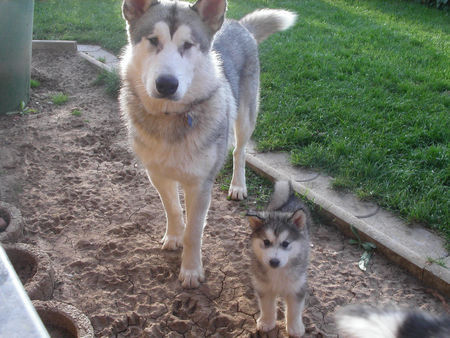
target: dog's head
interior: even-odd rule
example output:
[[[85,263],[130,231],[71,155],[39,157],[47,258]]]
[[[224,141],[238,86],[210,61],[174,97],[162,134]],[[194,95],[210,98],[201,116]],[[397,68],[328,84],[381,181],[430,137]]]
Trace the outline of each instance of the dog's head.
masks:
[[[149,98],[173,101],[179,101],[184,99],[192,84],[195,74],[202,71],[198,69],[205,66],[206,60],[205,55],[209,53],[214,35],[220,28],[224,20],[226,8],[226,0],[199,0],[193,5],[183,1],[151,0],[124,0],[122,8],[124,17],[127,22],[128,39],[131,45],[131,53],[129,62],[134,68],[134,73],[138,75],[146,94]]]
[[[288,212],[272,212],[248,213],[249,223],[252,229],[252,248],[255,255],[259,262],[272,269],[283,268],[289,263],[291,259],[298,259],[299,257],[306,256],[309,251],[309,246],[307,228],[307,215],[302,208],[292,213]]]

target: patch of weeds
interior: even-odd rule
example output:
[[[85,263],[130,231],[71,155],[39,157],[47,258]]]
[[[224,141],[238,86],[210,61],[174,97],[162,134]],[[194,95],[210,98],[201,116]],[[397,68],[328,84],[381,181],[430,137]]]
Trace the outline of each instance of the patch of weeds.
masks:
[[[40,86],[40,82],[38,80],[30,79],[30,87],[33,88],[38,88]]]
[[[431,264],[436,264],[444,268],[448,269],[448,268],[443,258],[441,258],[435,259],[431,257],[427,257],[427,262]]]
[[[248,198],[239,202],[241,206],[247,210],[263,210],[269,202],[273,189],[273,184],[269,179],[262,177],[249,168],[247,166],[246,171],[246,177]],[[227,193],[231,182],[233,166],[232,152],[230,151],[224,166],[217,176],[216,181],[220,185],[220,189]]]
[[[332,188],[337,191],[347,192],[350,191],[352,185],[350,180],[346,177],[337,177],[333,179],[332,178],[331,184]]]
[[[376,195],[374,191],[372,190],[367,190],[362,187],[355,190],[355,192],[356,196],[362,201],[369,201],[376,202]]]
[[[79,109],[75,109],[71,111],[71,113],[73,116],[77,116],[78,117],[82,115],[82,113]]]
[[[105,63],[106,61],[107,60],[103,57],[98,57],[97,60],[102,63]]]
[[[105,86],[105,90],[107,94],[117,99],[120,87],[120,78],[117,72],[118,71],[111,72],[104,70],[104,71],[100,72],[96,80],[92,83],[95,85],[103,85]]]
[[[7,112],[6,115],[13,115],[17,114],[21,115],[21,116],[30,114],[31,113],[36,113],[37,111],[36,109],[30,108],[28,107],[24,101],[21,101],[19,107],[17,111],[15,111]]]
[[[272,182],[268,179],[259,175],[251,169],[247,167],[246,170],[246,178],[248,194],[249,197],[245,200],[241,201],[241,204],[245,206],[247,210],[248,209],[255,209],[260,210],[264,209],[267,205],[270,199],[271,195],[273,191],[273,186]]]
[[[350,225],[350,228],[356,239],[351,239],[350,238],[349,243],[353,245],[358,245],[358,247],[362,248],[364,251],[360,259],[358,264],[359,268],[363,271],[367,271],[367,266],[373,254],[373,252],[376,248],[376,244],[369,242],[364,242],[362,241],[356,228],[352,225]]]
[[[65,104],[68,100],[68,95],[67,95],[63,93],[59,93],[57,94],[52,96],[51,99],[53,103],[53,104],[57,105],[61,105]]]

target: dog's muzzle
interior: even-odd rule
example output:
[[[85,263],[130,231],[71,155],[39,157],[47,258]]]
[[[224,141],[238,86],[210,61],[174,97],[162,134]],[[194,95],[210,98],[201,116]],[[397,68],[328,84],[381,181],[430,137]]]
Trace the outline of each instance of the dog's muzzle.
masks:
[[[159,94],[163,97],[167,97],[171,96],[176,93],[179,84],[178,79],[171,75],[160,75],[156,80],[156,88]]]

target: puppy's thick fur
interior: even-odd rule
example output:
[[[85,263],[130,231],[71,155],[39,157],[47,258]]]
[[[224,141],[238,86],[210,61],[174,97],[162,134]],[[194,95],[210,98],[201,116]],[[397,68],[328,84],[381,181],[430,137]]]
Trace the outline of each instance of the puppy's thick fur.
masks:
[[[443,315],[439,317],[422,311],[405,309],[394,306],[382,307],[379,308],[366,305],[347,305],[336,312],[336,321],[340,337],[347,338],[446,338],[450,337],[450,317]]]
[[[266,211],[254,213],[249,212],[249,221],[253,231],[251,240],[252,248],[252,279],[258,300],[260,315],[257,321],[257,329],[261,331],[269,331],[276,326],[276,296],[284,297],[287,306],[286,321],[287,332],[290,336],[299,337],[305,333],[302,316],[307,288],[307,269],[309,258],[309,238],[308,229],[311,224],[311,218],[307,207],[295,196],[290,182],[278,181],[275,186],[271,201]]]
[[[245,147],[253,131],[258,110],[259,90],[259,66],[257,44],[271,34],[288,28],[295,22],[296,14],[281,10],[260,10],[249,14],[239,21],[225,20],[226,0],[198,0],[194,5],[184,1],[152,0],[123,0],[123,15],[126,20],[129,43],[121,62],[121,75],[123,84],[120,95],[121,109],[128,123],[133,148],[147,170],[150,180],[158,191],[166,212],[167,222],[166,232],[163,239],[163,249],[174,249],[183,245],[180,279],[184,287],[197,287],[204,277],[201,256],[201,240],[211,196],[213,182],[225,159],[234,125],[235,142],[233,174],[229,195],[232,199],[242,200],[247,194],[245,179]],[[185,191],[186,225],[178,193],[178,184]]]

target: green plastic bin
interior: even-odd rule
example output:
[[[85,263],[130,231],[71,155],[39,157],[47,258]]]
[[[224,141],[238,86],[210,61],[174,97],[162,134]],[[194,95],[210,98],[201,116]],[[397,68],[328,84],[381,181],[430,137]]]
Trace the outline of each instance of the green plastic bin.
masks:
[[[30,88],[32,37],[33,20],[34,0],[0,0],[0,114],[18,109],[22,101],[26,103],[29,101]]]

